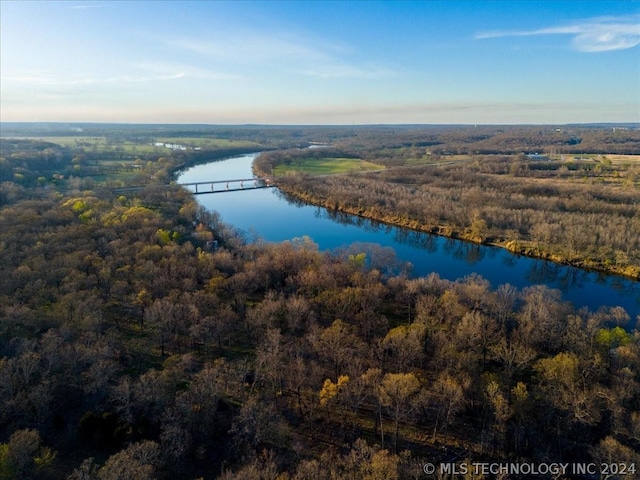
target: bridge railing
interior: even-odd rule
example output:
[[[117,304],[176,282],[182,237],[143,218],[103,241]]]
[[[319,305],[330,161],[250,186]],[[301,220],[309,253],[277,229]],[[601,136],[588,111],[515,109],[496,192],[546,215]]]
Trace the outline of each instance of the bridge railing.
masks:
[[[181,183],[164,185],[167,188],[177,185],[188,188],[195,194],[199,194],[220,193],[233,191],[248,190],[273,187],[269,179],[261,178],[246,178],[244,179],[218,180]],[[133,186],[129,187],[123,187],[114,189],[114,193],[123,193],[134,192],[143,190],[147,186]],[[215,188],[221,186],[223,188]]]
[[[269,179],[257,178],[248,178],[243,179],[219,180],[196,182],[182,183],[179,185],[186,187],[193,187],[193,193],[197,194],[212,193],[219,193],[227,191],[233,191],[272,187]]]

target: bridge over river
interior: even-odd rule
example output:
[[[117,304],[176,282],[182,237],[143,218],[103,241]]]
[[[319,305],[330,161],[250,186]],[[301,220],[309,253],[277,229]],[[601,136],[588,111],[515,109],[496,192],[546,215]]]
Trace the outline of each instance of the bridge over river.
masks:
[[[245,178],[243,179],[217,180],[171,184],[164,185],[168,188],[172,186],[179,185],[187,188],[195,194],[206,194],[230,192],[235,191],[260,189],[275,187],[271,183],[269,179],[259,178]],[[115,193],[119,194],[140,191],[147,187],[144,186],[133,186],[114,189]]]
[[[249,179],[242,179],[224,180],[186,183],[181,183],[180,185],[190,189],[195,194],[200,194],[219,193],[243,190],[248,190],[273,187],[268,179],[258,178],[251,178]]]

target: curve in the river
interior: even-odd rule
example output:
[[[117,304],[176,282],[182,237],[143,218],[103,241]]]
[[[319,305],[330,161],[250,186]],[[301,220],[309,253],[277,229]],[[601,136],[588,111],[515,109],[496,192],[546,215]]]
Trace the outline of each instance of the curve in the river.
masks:
[[[393,248],[399,260],[413,264],[412,274],[417,276],[437,272],[441,277],[453,280],[475,273],[489,280],[494,288],[501,284],[508,283],[519,288],[540,284],[561,290],[564,297],[578,307],[586,307],[595,310],[602,306],[622,306],[631,315],[633,325],[640,312],[640,283],[618,276],[583,270],[573,267],[512,254],[505,249],[480,245],[390,226],[355,216],[289,200],[275,189],[261,189],[212,195],[199,195],[197,201],[207,208],[218,211],[226,223],[267,240],[277,242],[309,235],[322,251],[343,247],[355,243],[374,243]],[[178,177],[178,183],[188,183],[206,180],[232,178],[245,178],[252,175],[251,165],[258,153],[239,156],[196,166],[181,172]]]

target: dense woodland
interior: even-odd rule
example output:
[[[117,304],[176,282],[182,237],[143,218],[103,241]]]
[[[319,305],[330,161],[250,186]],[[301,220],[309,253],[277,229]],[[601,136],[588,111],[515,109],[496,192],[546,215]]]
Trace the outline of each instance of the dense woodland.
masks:
[[[68,178],[64,172],[79,152],[70,147],[53,169],[40,159],[37,141],[6,147],[2,140],[3,177],[0,192],[0,478],[127,479],[219,478],[228,479],[368,479],[425,478],[422,463],[477,461],[586,462],[640,462],[640,334],[624,309],[576,310],[555,291],[539,285],[519,291],[507,284],[493,289],[477,275],[450,282],[432,274],[424,278],[408,278],[389,249],[358,245],[340,252],[323,252],[307,237],[278,244],[250,241],[213,213],[202,209],[186,190],[160,186],[177,165],[199,160],[176,152],[163,161],[152,158],[135,180],[148,186],[134,195],[119,195],[88,177]],[[481,163],[466,166],[468,182],[486,174]],[[475,187],[476,195],[489,195],[499,178],[489,176],[485,188]],[[7,169],[24,168],[23,177],[6,178]],[[450,183],[454,174],[438,166],[437,174]],[[625,202],[619,201],[620,215],[625,216]],[[19,167],[14,155],[25,152]],[[292,134],[289,147],[300,140]]]

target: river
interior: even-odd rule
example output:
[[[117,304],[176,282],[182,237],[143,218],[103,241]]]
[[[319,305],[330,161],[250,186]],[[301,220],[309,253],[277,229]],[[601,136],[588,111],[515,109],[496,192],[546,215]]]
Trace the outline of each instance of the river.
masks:
[[[562,291],[564,299],[571,301],[577,307],[587,307],[595,311],[601,306],[622,306],[631,316],[629,327],[634,326],[640,313],[640,283],[618,276],[583,270],[568,266],[512,254],[505,249],[471,243],[385,225],[365,219],[287,200],[276,188],[220,193],[196,196],[199,203],[209,209],[219,211],[224,222],[244,231],[251,237],[256,236],[268,241],[278,242],[308,235],[323,251],[349,246],[354,243],[373,243],[393,248],[399,261],[412,263],[412,276],[423,276],[435,271],[443,278],[454,280],[476,273],[487,279],[495,289],[500,284],[508,283],[519,288],[540,284]],[[258,154],[248,154],[196,166],[181,172],[176,180],[180,183],[247,178],[252,178],[251,164]]]

